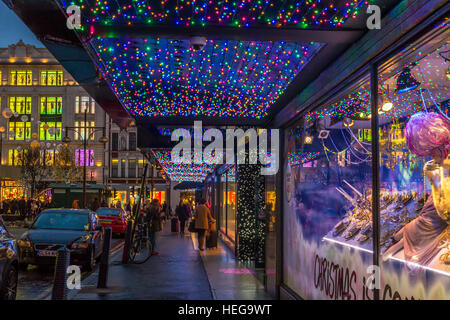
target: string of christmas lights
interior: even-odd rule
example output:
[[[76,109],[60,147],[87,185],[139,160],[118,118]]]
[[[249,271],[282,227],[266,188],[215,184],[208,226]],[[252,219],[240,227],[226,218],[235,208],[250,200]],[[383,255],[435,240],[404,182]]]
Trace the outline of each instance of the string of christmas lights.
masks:
[[[287,0],[280,1],[260,0],[166,0],[157,1],[145,0],[74,0],[70,1],[58,0],[65,7],[73,4],[81,6],[83,21],[90,24],[112,25],[116,24],[133,25],[171,25],[189,27],[226,26],[240,28],[259,26],[303,28],[326,27],[340,27],[350,18],[355,19],[361,11],[362,7],[373,3],[373,1],[349,0],[336,5],[335,1]]]
[[[393,64],[379,75],[380,91],[380,103],[382,106],[384,100],[388,100],[392,102],[393,108],[387,112],[380,113],[380,118],[385,118],[398,119],[406,117],[420,111],[427,111],[440,112],[438,102],[446,101],[450,99],[450,92],[448,89],[448,82],[446,74],[448,69],[448,63],[440,57],[439,53],[444,52],[449,49],[450,45],[446,43],[440,47],[433,51],[426,54],[418,48],[413,52],[417,52],[412,60],[417,62],[409,64],[411,71],[411,75],[420,82],[420,86],[414,90],[398,93],[396,89],[397,80],[403,69],[398,67],[398,64]],[[319,109],[305,115],[306,120],[311,121],[326,117],[335,118],[341,118],[348,117],[360,120],[368,120],[370,115],[371,101],[370,92],[367,83],[357,90],[350,93],[344,98],[330,106]],[[407,47],[397,54],[397,59],[401,59],[404,54],[409,54],[411,48]]]
[[[157,159],[161,165],[164,171],[167,175],[171,181],[182,182],[186,181],[193,182],[203,182],[207,176],[209,174],[213,172],[215,167],[214,165],[206,164],[176,164],[172,162],[171,158],[171,154],[170,150],[154,150],[154,154]]]
[[[288,163],[292,166],[297,166],[302,164],[307,163],[317,158],[320,154],[320,152],[308,152],[304,153],[296,152],[289,152],[288,155]]]
[[[313,57],[323,45],[318,43],[268,42],[211,40],[207,42],[203,49],[196,51],[192,49],[188,40],[148,39],[131,41],[97,37],[91,41],[103,68],[103,73],[110,81],[113,89],[123,104],[134,117],[208,116],[213,117],[243,117],[260,119],[267,116],[269,108],[279,97],[294,78]]]

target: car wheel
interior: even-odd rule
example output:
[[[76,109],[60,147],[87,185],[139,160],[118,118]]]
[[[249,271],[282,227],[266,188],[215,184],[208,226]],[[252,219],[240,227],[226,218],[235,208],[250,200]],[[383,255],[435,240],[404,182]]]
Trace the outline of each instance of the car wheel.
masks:
[[[14,266],[10,266],[10,267],[6,274],[5,279],[4,279],[2,288],[0,290],[0,299],[5,300],[15,300],[16,298],[18,279],[18,275],[17,268]]]

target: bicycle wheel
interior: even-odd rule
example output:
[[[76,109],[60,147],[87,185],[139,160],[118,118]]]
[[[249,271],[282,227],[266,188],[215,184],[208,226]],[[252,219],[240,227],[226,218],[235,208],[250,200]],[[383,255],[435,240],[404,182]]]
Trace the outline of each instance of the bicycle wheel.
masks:
[[[152,247],[151,249],[151,244],[149,238],[145,236],[139,235],[133,242],[130,254],[130,259],[135,263],[142,263],[146,262],[151,255]]]

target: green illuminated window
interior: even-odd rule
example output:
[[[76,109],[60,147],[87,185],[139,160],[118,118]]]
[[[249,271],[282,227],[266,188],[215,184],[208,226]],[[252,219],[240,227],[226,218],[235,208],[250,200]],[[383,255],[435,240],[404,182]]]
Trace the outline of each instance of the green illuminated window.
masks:
[[[43,86],[62,86],[63,84],[63,72],[58,70],[47,70],[45,71],[41,71],[40,78],[40,84]]]
[[[31,114],[31,97],[17,96],[13,96],[9,97],[9,106],[13,113],[24,114]]]
[[[62,97],[41,97],[41,108],[40,106],[41,111],[41,115],[61,115],[62,113]]]
[[[21,140],[30,139],[31,137],[31,122],[11,121],[8,124],[8,134],[9,140]]]
[[[61,141],[61,130],[62,126],[61,122],[41,122],[40,127],[40,140],[54,140]]]
[[[15,70],[11,70],[10,73],[10,79],[9,84],[15,86],[32,86],[32,71],[30,70],[23,70],[19,71]]]

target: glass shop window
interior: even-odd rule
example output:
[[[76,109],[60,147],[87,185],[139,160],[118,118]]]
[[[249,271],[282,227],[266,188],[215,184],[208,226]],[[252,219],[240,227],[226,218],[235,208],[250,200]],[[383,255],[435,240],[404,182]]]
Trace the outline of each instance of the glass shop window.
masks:
[[[63,84],[63,72],[59,70],[44,70],[46,71],[41,71],[40,76],[40,85],[43,86],[62,86]]]
[[[449,87],[450,45],[448,41],[450,32],[434,29],[434,39],[425,41],[420,40],[402,50],[379,68],[379,92],[380,172],[380,249],[382,265],[382,285],[380,294],[382,299],[406,298],[411,299],[450,299],[450,178],[449,174],[450,164],[449,149],[450,135],[449,107],[450,95]]]
[[[286,131],[286,155],[284,185],[285,190],[283,227],[284,239],[283,263],[285,284],[304,299],[366,299],[366,291],[362,286],[363,278],[367,276],[367,267],[373,264],[372,245],[372,194],[371,101],[369,77],[368,74],[328,102],[306,114],[300,122]]]
[[[13,86],[32,86],[32,71],[30,70],[19,70],[21,71],[15,70],[11,70],[10,73],[9,84]]]
[[[9,97],[9,106],[13,113],[24,114],[31,114],[31,103],[32,99],[31,97],[19,96],[13,96]]]
[[[41,97],[40,99],[41,103],[40,114],[43,115],[62,115],[62,97]]]

